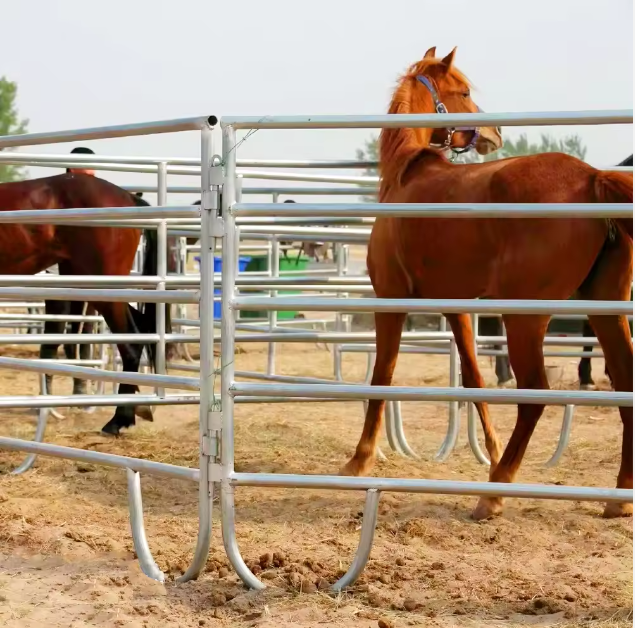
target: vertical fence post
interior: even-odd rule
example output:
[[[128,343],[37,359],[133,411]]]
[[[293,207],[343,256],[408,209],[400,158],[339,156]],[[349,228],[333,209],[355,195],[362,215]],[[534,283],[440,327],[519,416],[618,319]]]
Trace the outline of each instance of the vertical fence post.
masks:
[[[215,458],[213,424],[215,411],[213,350],[214,343],[214,260],[215,238],[223,235],[219,228],[219,185],[212,173],[214,169],[213,156],[212,129],[203,129],[201,139],[201,223],[200,304],[200,389],[199,422],[200,447],[199,464],[200,473],[199,488],[199,527],[195,552],[191,565],[177,581],[184,582],[197,578],[206,565],[211,536],[213,486],[210,482],[210,468]]]
[[[336,381],[343,381],[342,368],[342,355],[339,344],[333,343],[333,352],[334,374]],[[345,274],[345,260],[343,252],[343,245],[340,243],[335,243],[334,250],[335,260],[337,271],[337,277],[341,276]],[[343,324],[345,315],[339,312],[335,313],[335,331],[346,331]],[[342,293],[338,295],[341,298],[347,298],[349,293]]]
[[[159,338],[155,353],[156,359],[155,369],[157,373],[166,374],[166,343],[165,339],[166,329],[166,309],[172,306],[168,304],[156,304],[156,327]],[[165,290],[165,279],[167,275],[167,221],[161,220],[158,225],[157,232],[157,273],[162,280],[156,286],[156,290]],[[157,188],[158,206],[167,206],[167,165],[164,161],[157,165],[157,175],[158,183]],[[161,397],[165,396],[165,388],[157,388],[155,393]]]
[[[220,489],[221,526],[224,546],[229,560],[237,574],[248,587],[261,590],[265,586],[254,576],[243,560],[238,547],[235,530],[234,488],[228,479],[234,470],[234,401],[229,389],[234,380],[235,364],[235,344],[236,312],[232,307],[236,283],[238,248],[235,221],[232,212],[232,207],[236,199],[236,137],[234,127],[227,126],[222,129],[223,135],[222,159],[225,167],[222,200],[222,214],[225,232],[222,253],[222,297],[221,320],[221,403],[222,421],[221,426]]]
[[[274,235],[271,241],[271,259],[272,263],[270,276],[277,279],[280,275],[280,244],[278,236]],[[270,343],[268,350],[267,375],[274,375],[276,370],[276,343]],[[269,330],[273,333],[277,324],[277,320],[278,312],[274,310],[269,312]],[[272,290],[269,295],[273,298],[278,297],[278,290]]]

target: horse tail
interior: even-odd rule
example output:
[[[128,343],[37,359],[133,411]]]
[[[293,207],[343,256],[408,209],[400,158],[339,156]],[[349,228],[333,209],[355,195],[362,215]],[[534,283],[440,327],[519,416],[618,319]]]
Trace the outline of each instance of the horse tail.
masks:
[[[146,276],[156,276],[158,272],[158,240],[157,231],[153,229],[148,229],[143,232],[145,242],[144,249],[142,274]],[[140,303],[141,324],[144,330],[150,333],[156,333],[156,312],[157,304],[153,303]],[[166,334],[172,332],[171,316],[171,308],[168,304],[161,306],[166,308],[165,319],[165,330]],[[149,357],[153,367],[156,367],[156,345],[151,343],[147,347]],[[138,195],[133,194],[134,205],[141,207],[148,207],[151,205]],[[166,354],[170,354],[170,350],[166,346]],[[134,308],[131,308],[134,319]]]
[[[601,203],[633,203],[633,175],[628,173],[609,171],[599,171],[595,177],[594,185],[596,198],[596,202]],[[633,241],[633,222],[632,218],[620,218],[613,220],[618,228]]]

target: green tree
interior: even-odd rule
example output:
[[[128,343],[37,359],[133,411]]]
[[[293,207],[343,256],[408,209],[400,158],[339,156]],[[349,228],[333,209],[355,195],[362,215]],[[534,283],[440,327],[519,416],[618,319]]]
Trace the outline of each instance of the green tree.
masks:
[[[581,138],[577,135],[568,136],[562,139],[557,139],[546,134],[542,134],[539,142],[530,142],[525,134],[521,134],[517,139],[505,138],[503,146],[499,150],[484,157],[472,150],[456,157],[456,163],[476,163],[495,160],[504,158],[548,152],[562,152],[584,160],[588,149],[583,144]],[[356,151],[357,159],[361,161],[378,161],[378,137],[372,137],[365,142],[364,148]],[[365,176],[378,176],[377,167],[365,169]],[[364,195],[363,200],[367,202],[376,201],[376,195]]]
[[[5,135],[13,135],[25,133],[27,129],[28,120],[24,119],[20,119],[16,106],[17,84],[6,79],[6,77],[0,77],[0,136]],[[15,181],[24,178],[24,173],[23,168],[9,165],[0,165],[0,183]]]
[[[366,141],[363,149],[357,149],[356,154],[357,161],[368,161],[377,162],[379,158],[378,150],[379,146],[378,137],[372,137]],[[364,172],[364,176],[374,177],[378,176],[378,171],[377,167],[369,167]],[[375,193],[370,195],[362,195],[363,202],[377,202],[377,197]]]

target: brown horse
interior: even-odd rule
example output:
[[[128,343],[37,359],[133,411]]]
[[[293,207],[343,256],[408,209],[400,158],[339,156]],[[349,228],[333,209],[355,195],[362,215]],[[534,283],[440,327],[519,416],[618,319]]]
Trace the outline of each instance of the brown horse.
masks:
[[[582,299],[628,300],[632,276],[632,221],[585,218],[529,219],[463,219],[378,217],[373,226],[366,262],[375,292],[379,298],[425,298],[568,299],[576,290]],[[602,172],[571,156],[549,153],[468,165],[455,165],[429,146],[435,144],[458,151],[474,145],[481,154],[500,147],[501,137],[495,129],[398,129],[383,129],[380,138],[380,201],[395,203],[535,203],[633,202],[632,174]],[[389,113],[477,112],[467,79],[454,66],[455,49],[443,59],[436,58],[434,47],[400,79],[390,106]],[[550,316],[542,315],[505,315],[509,356],[520,389],[548,389],[542,346]],[[519,404],[516,426],[504,451],[492,425],[486,404],[477,404],[491,461],[490,482],[513,482],[531,436],[545,407],[535,404]],[[592,316],[588,317],[601,344],[617,391],[633,391],[633,350],[626,316]],[[376,362],[371,384],[390,385],[397,358],[405,313],[376,313]],[[363,432],[355,453],[341,473],[355,475],[366,474],[373,465],[384,404],[381,400],[369,401]],[[460,355],[464,387],[481,388],[483,384],[473,350],[473,332],[468,314],[446,314],[454,333]],[[623,426],[622,459],[617,481],[618,488],[632,489],[633,443],[633,408],[620,407]],[[472,515],[479,520],[502,512],[502,498],[482,497]],[[631,503],[607,504],[604,516],[632,514]]]
[[[35,274],[57,264],[61,275],[129,275],[141,235],[138,229],[105,227],[2,224],[0,228],[0,274]],[[145,202],[113,184],[88,174],[67,173],[60,175],[0,185],[0,211],[10,211],[22,209],[44,209],[143,206]],[[154,333],[156,329],[156,304],[146,304],[141,312],[125,303],[104,302],[90,304],[103,316],[112,333]],[[128,407],[118,406],[113,417],[101,430],[108,434],[118,435],[121,429],[135,425],[135,415],[147,420],[153,420],[151,409],[146,406]],[[130,343],[118,345],[125,371],[137,373],[144,345]],[[149,230],[146,232],[147,250],[144,274],[156,275],[156,232]],[[138,390],[138,386],[120,383],[119,394],[132,394]],[[154,364],[155,346],[151,344],[147,347],[150,358]]]

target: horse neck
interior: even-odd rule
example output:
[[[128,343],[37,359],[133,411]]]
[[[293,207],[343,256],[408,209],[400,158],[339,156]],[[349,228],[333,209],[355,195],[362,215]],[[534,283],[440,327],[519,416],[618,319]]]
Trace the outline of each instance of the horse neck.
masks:
[[[413,156],[417,154],[421,149],[429,147],[433,129],[421,128],[386,128],[381,131],[379,144],[380,182],[379,199],[381,203],[399,182],[404,168]],[[389,114],[405,114],[431,112],[435,110],[431,97],[427,103],[425,98],[419,98],[415,100],[411,80],[405,79],[396,91],[388,111]]]

